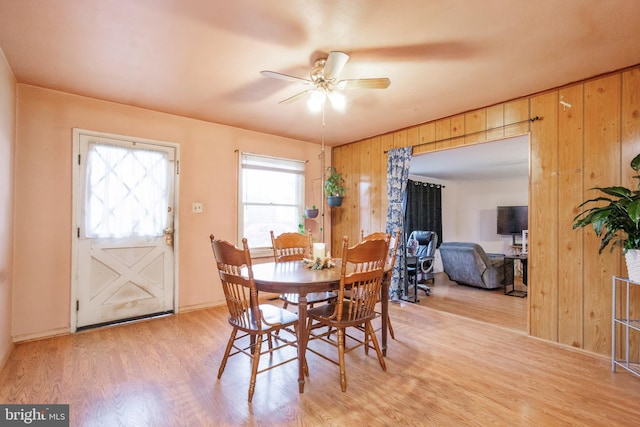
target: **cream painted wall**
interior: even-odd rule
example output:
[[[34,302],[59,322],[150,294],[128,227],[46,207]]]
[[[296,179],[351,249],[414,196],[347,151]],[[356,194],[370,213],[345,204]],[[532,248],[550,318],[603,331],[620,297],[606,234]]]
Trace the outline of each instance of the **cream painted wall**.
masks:
[[[500,253],[512,253],[511,245],[512,241],[511,236],[501,236],[496,233],[497,206],[528,205],[528,177],[499,180],[467,181],[458,183],[458,209],[455,215],[457,226],[456,240],[474,242],[480,244],[487,252]]]
[[[0,367],[2,367],[12,348],[11,322],[12,310],[12,298],[13,276],[12,270],[13,248],[13,231],[12,223],[14,202],[13,193],[14,149],[15,145],[16,83],[15,79],[2,50],[0,50]]]
[[[180,144],[181,166],[179,197],[179,226],[176,237],[179,247],[179,306],[181,310],[198,308],[223,303],[223,298],[209,243],[209,234],[232,241],[236,239],[236,150],[307,160],[309,171],[320,171],[319,145],[239,129],[230,127],[20,84],[18,87],[16,170],[16,208],[15,231],[20,238],[15,244],[13,336],[16,341],[68,332],[70,328],[72,217],[72,128],[77,128],[172,142]],[[196,201],[204,203],[204,214],[191,214],[191,204]],[[307,200],[311,205],[311,181],[315,176],[312,172],[307,175]]]

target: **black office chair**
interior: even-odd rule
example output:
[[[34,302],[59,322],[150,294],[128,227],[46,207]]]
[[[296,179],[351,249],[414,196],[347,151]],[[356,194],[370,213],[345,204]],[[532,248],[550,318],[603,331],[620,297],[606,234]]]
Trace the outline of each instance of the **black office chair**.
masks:
[[[413,285],[414,289],[414,301],[418,302],[418,289],[424,291],[428,297],[431,291],[430,287],[424,283],[430,280],[435,283],[435,276],[433,272],[435,261],[435,253],[437,245],[438,235],[432,231],[421,231],[415,230],[410,235],[407,241],[407,254],[405,258],[407,277],[405,288],[405,294],[408,294],[408,289],[409,285]]]

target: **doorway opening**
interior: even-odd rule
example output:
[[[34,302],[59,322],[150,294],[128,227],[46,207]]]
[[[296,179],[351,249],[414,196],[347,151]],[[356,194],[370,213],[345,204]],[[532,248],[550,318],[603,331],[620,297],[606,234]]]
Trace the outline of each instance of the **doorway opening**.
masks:
[[[512,236],[504,236],[497,233],[497,206],[529,206],[530,137],[528,133],[515,137],[416,155],[411,160],[409,175],[410,180],[427,182],[444,185],[442,193],[442,235],[439,239],[444,242],[470,242],[480,244],[487,253],[516,254],[519,249],[514,246]],[[526,333],[526,321],[528,310],[528,300],[516,302],[516,298],[505,296],[502,288],[490,290],[469,287],[450,282],[443,268],[441,259],[437,251],[435,265],[436,283],[431,290],[431,296],[423,299],[425,304],[441,310],[467,316],[475,309],[468,305],[478,303],[477,314],[487,310],[485,298],[490,294],[495,296],[497,307],[503,304],[506,312],[523,317],[517,324],[524,326]],[[445,300],[438,302],[438,282],[447,283]],[[506,307],[516,304],[515,308]],[[473,297],[475,291],[480,293]],[[515,275],[521,274],[521,269]]]

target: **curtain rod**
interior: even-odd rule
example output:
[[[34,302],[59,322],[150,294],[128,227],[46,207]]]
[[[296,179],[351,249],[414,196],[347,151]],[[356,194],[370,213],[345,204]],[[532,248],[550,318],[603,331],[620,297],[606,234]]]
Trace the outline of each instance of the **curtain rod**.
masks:
[[[507,126],[511,126],[527,122],[532,122],[544,119],[543,117],[535,116],[534,117],[524,120],[492,128],[482,130],[462,135],[458,136],[445,138],[418,144],[412,146],[412,148],[416,148],[421,146],[438,142],[446,141],[465,137],[466,136],[474,135],[489,131],[503,129],[507,127]],[[390,150],[386,150],[382,153],[387,154]]]
[[[434,187],[438,187],[445,188],[445,185],[441,184],[438,184],[425,181],[421,181],[413,179],[412,180],[410,176],[407,181],[411,181],[414,185],[420,185]]]
[[[303,160],[293,159],[262,154],[251,152],[246,151],[242,151],[238,149],[234,149],[234,153],[246,154],[258,157],[262,157],[271,159],[293,161],[301,163],[307,163],[310,161],[308,160]]]

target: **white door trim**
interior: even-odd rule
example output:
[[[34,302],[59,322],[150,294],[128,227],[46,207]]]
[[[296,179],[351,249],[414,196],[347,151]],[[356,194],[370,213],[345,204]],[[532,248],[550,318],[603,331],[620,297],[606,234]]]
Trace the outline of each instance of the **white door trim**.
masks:
[[[172,147],[175,151],[175,162],[177,170],[175,175],[174,204],[174,236],[173,240],[174,254],[174,275],[173,279],[174,287],[174,313],[178,312],[179,303],[178,299],[179,291],[179,232],[179,211],[180,145],[176,143],[121,135],[73,128],[72,148],[72,220],[71,237],[72,241],[70,307],[70,332],[76,332],[78,318],[76,310],[79,290],[78,269],[78,239],[77,235],[79,227],[78,206],[83,197],[79,193],[83,177],[79,176],[80,135],[86,135],[95,137],[142,143],[167,147]]]

